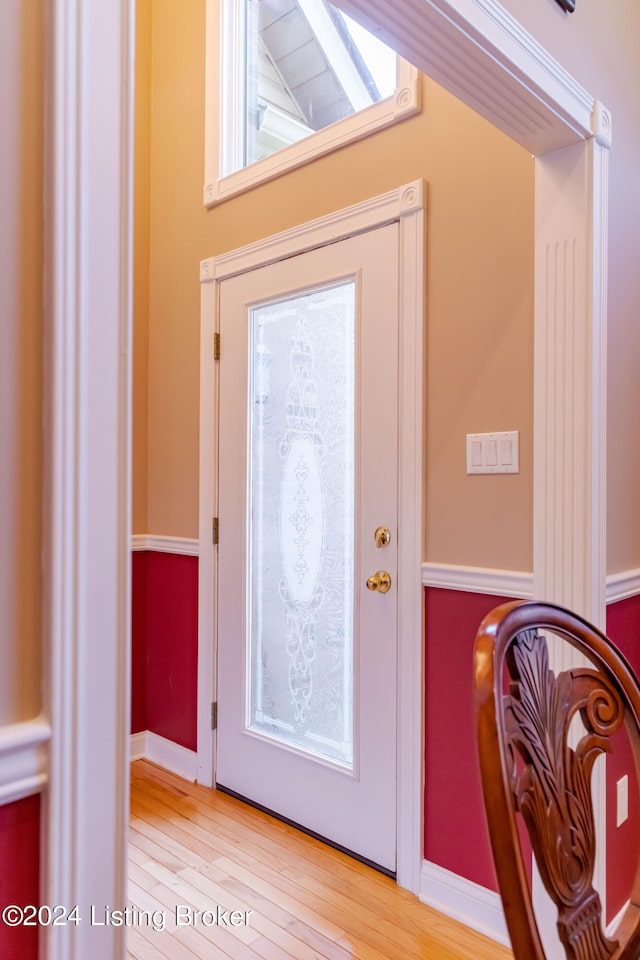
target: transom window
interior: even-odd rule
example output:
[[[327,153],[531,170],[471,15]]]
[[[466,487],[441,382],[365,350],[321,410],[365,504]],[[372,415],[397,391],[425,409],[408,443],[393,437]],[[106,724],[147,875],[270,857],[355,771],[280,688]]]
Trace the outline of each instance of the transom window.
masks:
[[[417,72],[377,38],[325,0],[207,0],[207,125],[205,169],[205,202],[209,205],[299,165],[346,142],[352,141],[419,110]]]

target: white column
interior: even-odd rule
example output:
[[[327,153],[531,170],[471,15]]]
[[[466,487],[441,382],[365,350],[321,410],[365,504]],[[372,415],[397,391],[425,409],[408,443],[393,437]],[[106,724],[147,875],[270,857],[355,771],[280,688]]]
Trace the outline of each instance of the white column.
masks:
[[[46,396],[44,433],[46,462],[44,580],[45,714],[52,731],[49,759],[49,786],[44,795],[41,888],[41,903],[77,907],[78,922],[42,929],[42,955],[49,960],[109,960],[126,955],[124,929],[91,924],[91,905],[96,906],[96,920],[103,921],[105,904],[117,909],[126,906],[126,853],[128,805],[130,485],[130,307],[132,95],[132,4],[128,1],[88,4],[81,0],[56,0],[50,6],[49,37],[46,244],[47,269],[45,374]]]
[[[601,135],[536,158],[534,462],[534,596],[570,607],[597,625],[604,626],[606,558],[605,527],[606,496],[606,315],[608,138]],[[594,118],[605,131],[611,130],[609,116],[597,103]]]
[[[536,159],[534,462],[534,598],[564,605],[604,629],[606,612],[606,333],[608,169],[611,118],[597,101],[593,113],[594,137]],[[606,848],[605,765],[599,761],[594,772],[593,787],[598,845],[594,884],[606,906]],[[564,957],[555,931],[556,913],[534,868],[534,898],[537,918],[549,960]],[[551,667],[557,672],[575,664],[576,658],[566,644],[550,642]]]

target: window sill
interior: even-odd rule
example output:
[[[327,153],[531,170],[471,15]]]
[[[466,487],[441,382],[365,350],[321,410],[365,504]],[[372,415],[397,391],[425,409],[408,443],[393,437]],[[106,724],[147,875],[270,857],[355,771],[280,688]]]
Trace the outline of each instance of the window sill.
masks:
[[[394,95],[359,112],[232,174],[221,178],[217,177],[217,142],[206,150],[205,169],[204,205],[209,208],[234,196],[238,195],[347,144],[358,140],[418,113],[421,109],[419,75],[417,69],[408,64],[404,64],[402,81]]]

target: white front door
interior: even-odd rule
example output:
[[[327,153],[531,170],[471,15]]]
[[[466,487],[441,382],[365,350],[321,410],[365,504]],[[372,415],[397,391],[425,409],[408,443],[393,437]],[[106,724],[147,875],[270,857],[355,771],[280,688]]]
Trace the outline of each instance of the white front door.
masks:
[[[219,511],[217,783],[384,868],[396,871],[397,517],[398,432],[398,223],[394,223],[222,281],[220,285]]]

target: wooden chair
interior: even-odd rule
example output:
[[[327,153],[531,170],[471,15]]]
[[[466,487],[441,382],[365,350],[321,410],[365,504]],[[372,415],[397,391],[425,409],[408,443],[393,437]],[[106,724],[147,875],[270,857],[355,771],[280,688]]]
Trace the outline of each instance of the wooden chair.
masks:
[[[637,777],[640,770],[640,690],[638,681],[625,659],[602,633],[577,616],[555,605],[531,602],[513,602],[498,607],[485,618],[477,634],[475,648],[475,696],[480,764],[485,807],[494,861],[515,960],[546,960],[534,914],[517,824],[517,814],[524,820],[544,886],[558,909],[558,932],[568,960],[638,960],[640,956],[640,866],[636,874],[629,905],[611,941],[602,930],[600,897],[592,886],[595,856],[595,834],[590,775],[597,755],[610,750],[610,738],[625,724],[634,757]],[[593,667],[570,669],[555,676],[550,670],[546,635],[559,635],[587,658]],[[566,740],[572,719],[579,711],[585,729],[574,749]]]

